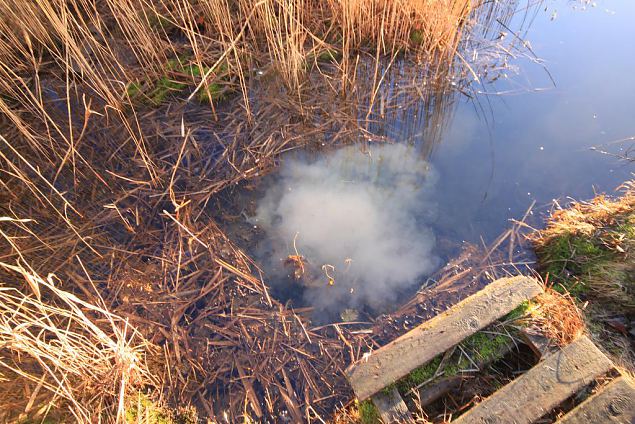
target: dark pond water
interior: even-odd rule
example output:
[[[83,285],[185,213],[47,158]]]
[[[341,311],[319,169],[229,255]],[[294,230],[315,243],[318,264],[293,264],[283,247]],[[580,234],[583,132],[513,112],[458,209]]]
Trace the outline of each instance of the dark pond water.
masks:
[[[277,298],[315,307],[322,313],[316,321],[337,320],[343,311],[351,309],[383,313],[411,293],[464,242],[490,242],[509,227],[511,219],[519,219],[535,201],[531,224],[540,226],[542,216],[556,199],[563,205],[569,198],[586,199],[598,192],[610,192],[630,177],[635,166],[599,150],[622,155],[630,144],[613,142],[635,135],[635,53],[635,2],[625,0],[588,3],[559,0],[529,8],[522,1],[510,22],[495,30],[528,43],[505,53],[479,44],[477,54],[468,47],[463,53],[481,73],[478,63],[492,61],[482,82],[455,83],[466,95],[457,93],[454,81],[426,104],[403,102],[394,94],[407,78],[388,80],[377,98],[392,97],[397,113],[375,113],[369,132],[402,143],[398,148],[370,147],[371,152],[348,148],[314,154],[294,153],[285,159],[279,171],[261,181],[257,189],[234,192],[232,201],[247,219],[228,230],[257,261]],[[423,84],[415,78],[409,84]],[[353,313],[341,318],[354,319]]]

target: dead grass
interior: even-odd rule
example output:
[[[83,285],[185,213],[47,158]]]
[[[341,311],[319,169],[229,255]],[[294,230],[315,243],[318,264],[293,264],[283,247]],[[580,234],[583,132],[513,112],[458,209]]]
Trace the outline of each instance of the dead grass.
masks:
[[[549,218],[546,229],[534,233],[529,236],[535,248],[541,273],[553,283],[555,289],[561,292],[568,292],[583,311],[584,321],[594,341],[608,353],[616,363],[633,370],[635,361],[629,327],[635,308],[635,288],[633,284],[635,273],[635,260],[633,254],[635,247],[635,193],[633,182],[627,182],[621,188],[621,196],[614,198],[602,195],[588,202],[576,202],[565,208],[557,208]]]
[[[566,346],[582,334],[585,330],[585,325],[582,313],[572,298],[569,293],[562,294],[548,287],[544,293],[532,300],[532,306],[530,309],[530,325],[539,330],[542,335],[561,346]]]
[[[632,283],[635,272],[635,259],[633,255],[635,248],[635,192],[632,181],[621,186],[622,194],[618,199],[599,196],[588,202],[576,202],[566,208],[554,211],[548,221],[546,229],[536,232],[530,236],[539,257],[539,263],[542,269],[555,283],[565,285],[567,289],[587,300],[597,299],[612,308],[617,308],[631,313],[635,312],[635,288]]]
[[[568,234],[579,234],[589,236],[595,235],[598,230],[614,224],[619,217],[630,214],[635,206],[635,182],[629,180],[617,189],[622,193],[618,199],[600,195],[587,202],[575,202],[562,209],[557,205],[550,218],[545,229],[531,236],[532,240],[537,244],[545,244],[554,238]],[[614,249],[620,249],[616,245]]]
[[[147,342],[126,320],[109,312],[104,305],[98,306],[83,301],[73,294],[58,288],[60,284],[53,275],[43,278],[24,266],[0,263],[4,270],[22,277],[31,289],[32,294],[4,284],[0,284],[0,367],[14,377],[18,376],[30,382],[30,394],[20,399],[15,399],[10,392],[17,389],[16,380],[4,386],[0,398],[3,420],[17,419],[18,413],[37,420],[45,417],[50,409],[65,405],[63,409],[70,413],[77,422],[120,421],[125,420],[125,409],[134,391],[148,384],[156,385],[145,364],[144,354],[148,349]]]

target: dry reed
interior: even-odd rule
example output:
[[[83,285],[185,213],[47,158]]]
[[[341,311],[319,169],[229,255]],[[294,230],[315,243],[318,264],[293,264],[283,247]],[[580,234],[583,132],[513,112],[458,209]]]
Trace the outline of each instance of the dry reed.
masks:
[[[582,313],[568,293],[563,294],[559,293],[552,289],[548,288],[543,294],[535,298],[532,303],[530,323],[537,329],[547,338],[560,346],[564,346],[570,343],[578,337],[585,330],[585,326]]]
[[[12,414],[21,412],[36,417],[46,416],[47,409],[59,403],[60,398],[77,422],[93,422],[101,420],[123,421],[131,392],[154,382],[143,361],[146,343],[140,334],[125,320],[111,313],[102,306],[93,305],[79,299],[76,295],[58,288],[59,283],[53,274],[43,278],[23,266],[0,263],[4,270],[21,276],[32,289],[33,293],[26,293],[3,283],[0,287],[0,367],[31,382],[32,392],[22,405],[24,410],[6,405],[10,392],[2,391],[4,419],[9,420]],[[17,388],[12,384],[5,387],[10,391]]]

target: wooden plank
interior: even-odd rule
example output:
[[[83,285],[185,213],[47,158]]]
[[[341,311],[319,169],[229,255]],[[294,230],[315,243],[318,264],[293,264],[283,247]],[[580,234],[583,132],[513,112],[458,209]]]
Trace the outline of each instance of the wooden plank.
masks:
[[[563,417],[558,423],[565,424],[584,424],[607,423],[631,424],[635,422],[635,385],[631,379],[625,376],[621,376],[616,379],[603,388],[601,392],[597,393],[579,405]]]
[[[521,303],[534,297],[542,292],[542,286],[534,279],[522,276],[496,280],[477,293],[467,298],[451,308],[377,350],[365,358],[350,366],[345,372],[359,400],[363,400],[405,376],[415,368],[428,362],[436,356],[457,344],[467,337],[510,312]]]
[[[557,351],[557,346],[548,338],[542,335],[533,333],[527,329],[521,329],[520,334],[522,340],[530,347],[537,357],[541,359],[550,353]]]
[[[382,391],[372,396],[372,400],[379,412],[382,420],[384,424],[405,423],[416,423],[407,407],[407,406],[396,388],[393,388],[390,392],[386,393]]]
[[[588,384],[595,378],[609,371],[612,366],[611,361],[584,335],[558,352],[552,353],[526,373],[507,385],[454,421],[455,424],[476,423],[494,424],[499,423],[529,424],[540,418],[569,397]]]
[[[460,376],[445,377],[434,383],[419,390],[419,396],[418,401],[420,402],[421,408],[427,406],[434,402],[452,390],[459,388],[464,377]]]

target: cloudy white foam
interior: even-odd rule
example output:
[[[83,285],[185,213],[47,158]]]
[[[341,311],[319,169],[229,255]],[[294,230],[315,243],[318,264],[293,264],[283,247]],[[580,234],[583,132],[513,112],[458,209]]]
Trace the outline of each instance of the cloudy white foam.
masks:
[[[338,311],[344,308],[366,305],[378,310],[393,302],[398,291],[421,282],[421,278],[434,270],[439,261],[433,253],[435,237],[428,225],[435,215],[435,206],[432,200],[437,175],[427,162],[419,157],[414,148],[401,144],[381,144],[362,149],[358,146],[347,146],[312,161],[296,157],[284,161],[276,182],[270,186],[258,205],[253,222],[265,230],[274,248],[266,253],[269,258],[261,258],[270,281],[288,284],[299,284],[286,277],[291,271],[283,262],[290,255],[300,254],[307,260],[304,282],[307,286],[304,293],[305,300],[319,311]],[[333,279],[333,285],[328,285],[329,277]]]

